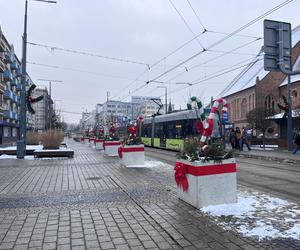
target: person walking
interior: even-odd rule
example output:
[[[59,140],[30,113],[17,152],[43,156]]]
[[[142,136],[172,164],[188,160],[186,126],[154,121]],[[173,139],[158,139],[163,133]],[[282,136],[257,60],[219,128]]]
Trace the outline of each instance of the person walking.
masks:
[[[291,153],[294,154],[296,154],[300,149],[300,131],[298,131],[295,135],[294,139],[294,143],[296,146],[295,150]]]
[[[243,147],[245,143],[249,151],[251,150],[249,143],[248,136],[248,132],[246,128],[244,126],[242,129],[241,145],[241,151],[243,151]]]
[[[229,135],[229,141],[233,150],[235,147],[235,133],[234,128],[232,128]]]
[[[235,134],[235,148],[241,150],[241,143],[240,145],[241,141],[241,132],[239,127],[236,127]]]

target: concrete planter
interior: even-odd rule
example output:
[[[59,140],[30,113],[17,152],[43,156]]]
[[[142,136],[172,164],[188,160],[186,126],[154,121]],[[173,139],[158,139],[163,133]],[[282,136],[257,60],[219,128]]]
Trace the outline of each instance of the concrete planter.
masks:
[[[92,147],[95,145],[95,138],[89,138],[89,146]]]
[[[104,151],[105,155],[110,156],[118,156],[118,149],[121,145],[121,142],[119,141],[104,141],[103,146],[104,144]]]
[[[89,137],[84,137],[84,144],[89,144]]]
[[[95,139],[95,148],[98,150],[103,150],[103,146],[104,140],[102,139]]]
[[[184,160],[177,160],[175,164],[175,169],[176,169],[176,165],[180,165],[184,167],[182,169],[185,174],[188,183],[188,188],[184,192],[181,186],[177,187],[179,198],[192,205],[198,208],[205,207],[205,206],[222,204],[235,203],[237,202],[237,191],[236,168],[236,163],[234,158],[230,159],[224,160],[221,163],[212,161],[203,163],[199,162],[191,162]],[[175,174],[176,177],[176,170]]]
[[[122,147],[120,147],[119,152],[119,157],[122,165],[129,166],[129,167],[132,165],[144,165],[145,163],[144,145],[142,144],[138,145],[126,145]]]

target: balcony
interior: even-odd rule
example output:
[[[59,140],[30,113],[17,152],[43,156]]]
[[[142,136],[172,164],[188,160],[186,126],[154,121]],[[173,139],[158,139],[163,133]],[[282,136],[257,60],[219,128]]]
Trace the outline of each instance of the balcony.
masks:
[[[7,89],[4,91],[4,95],[3,95],[5,99],[9,99],[12,100],[13,99],[13,95],[12,91],[11,91]]]
[[[12,63],[14,59],[11,53],[9,52],[5,52],[5,59],[4,57],[5,62],[10,63]]]
[[[16,85],[20,82],[15,78],[12,78],[14,79],[11,81],[11,86],[18,86]]]
[[[16,88],[17,91],[21,91],[22,90],[22,86],[20,82],[18,82]]]
[[[16,71],[16,75],[17,77],[21,77],[22,74],[21,67],[18,67]]]
[[[12,119],[17,121],[18,119],[18,113],[14,112],[10,112],[12,113]]]
[[[13,119],[13,115],[11,111],[7,110],[4,110],[3,115],[5,120],[6,119]]]
[[[0,59],[0,72],[4,72],[6,67],[4,62]]]
[[[13,80],[11,71],[6,69],[3,74],[3,77],[5,81],[12,81]]]
[[[17,104],[19,99],[19,97],[17,96],[18,95],[12,94],[12,99],[11,97],[12,102]]]
[[[14,60],[11,64],[11,69],[16,70],[20,67],[19,66],[16,60]]]
[[[0,38],[0,52],[4,52],[6,49],[5,43],[3,37],[1,33]]]

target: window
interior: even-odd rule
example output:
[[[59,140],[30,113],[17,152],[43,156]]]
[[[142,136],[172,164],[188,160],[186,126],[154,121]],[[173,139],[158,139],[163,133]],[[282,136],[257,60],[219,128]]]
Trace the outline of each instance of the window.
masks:
[[[251,95],[249,95],[249,109],[248,109],[250,112],[251,108]]]
[[[273,96],[271,95],[269,95],[265,97],[265,108],[268,109],[274,109],[275,107],[275,100]]]
[[[241,117],[245,117],[247,112],[247,101],[245,97],[242,101],[241,106]]]
[[[292,93],[292,97],[296,99],[297,99],[297,96],[298,94],[296,90],[293,90]]]
[[[10,127],[4,127],[3,130],[4,137],[10,137]]]

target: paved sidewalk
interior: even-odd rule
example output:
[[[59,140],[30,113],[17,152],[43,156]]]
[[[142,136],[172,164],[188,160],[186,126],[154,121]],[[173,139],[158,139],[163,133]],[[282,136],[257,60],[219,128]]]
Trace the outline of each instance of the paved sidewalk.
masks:
[[[75,152],[75,158],[68,159],[0,160],[0,249],[296,249],[300,249],[300,241],[285,239],[258,241],[252,238],[243,237],[233,232],[224,230],[215,224],[209,217],[177,198],[173,177],[172,167],[159,165],[152,168],[127,168],[120,166],[118,159],[114,157],[105,157],[101,152],[70,140],[66,141]]]

